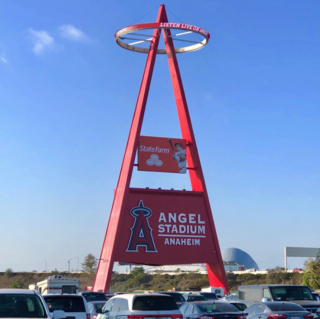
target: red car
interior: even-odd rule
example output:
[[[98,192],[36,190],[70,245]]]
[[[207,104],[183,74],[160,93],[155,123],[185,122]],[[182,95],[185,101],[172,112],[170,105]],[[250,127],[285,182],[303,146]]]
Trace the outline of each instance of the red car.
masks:
[[[304,270],[300,268],[296,268],[292,270],[294,271],[292,272],[301,272]]]

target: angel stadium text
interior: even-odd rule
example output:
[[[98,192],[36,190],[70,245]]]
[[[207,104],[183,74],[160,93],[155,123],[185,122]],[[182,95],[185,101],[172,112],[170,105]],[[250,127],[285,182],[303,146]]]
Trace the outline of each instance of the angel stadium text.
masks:
[[[177,234],[181,235],[185,234],[200,235],[204,235],[205,233],[205,226],[195,225],[177,225],[163,224],[159,224],[158,227],[158,231],[161,235],[161,233],[172,234]]]
[[[200,247],[200,239],[186,238],[188,239],[180,238],[165,238],[164,244],[167,245],[199,245]]]
[[[161,212],[158,221],[160,222],[171,223],[169,222],[176,223],[178,222],[183,224],[185,223],[194,224],[198,223],[199,224],[205,224],[205,222],[201,220],[201,215],[199,214],[189,214],[179,213],[181,214],[173,213],[167,213]]]

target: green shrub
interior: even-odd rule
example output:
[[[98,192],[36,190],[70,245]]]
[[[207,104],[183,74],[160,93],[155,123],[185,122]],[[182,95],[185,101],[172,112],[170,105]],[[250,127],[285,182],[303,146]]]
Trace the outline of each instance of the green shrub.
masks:
[[[9,268],[5,270],[5,274],[7,278],[10,278],[14,276],[13,270],[10,268]]]
[[[11,284],[10,288],[16,288],[21,289],[25,288],[25,287],[24,283],[20,280],[19,279],[15,281],[14,281],[12,285]]]

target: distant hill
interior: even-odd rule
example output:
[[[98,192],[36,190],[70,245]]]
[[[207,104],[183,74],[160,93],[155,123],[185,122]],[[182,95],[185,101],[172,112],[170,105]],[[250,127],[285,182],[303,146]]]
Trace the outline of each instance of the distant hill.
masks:
[[[159,274],[151,275],[145,273],[142,267],[137,267],[129,274],[123,274],[113,273],[111,281],[111,292],[132,292],[138,290],[147,290],[154,291],[171,290],[174,288],[179,288],[184,291],[209,287],[208,275],[196,273],[164,274]],[[84,291],[86,286],[93,286],[94,276],[90,276],[84,273],[52,272],[7,272],[0,272],[0,288],[28,288],[29,285],[43,280],[52,275],[61,275],[67,278],[75,278],[80,280],[80,290]],[[302,284],[302,278],[303,274],[299,273],[289,273],[282,271],[270,271],[266,274],[255,274],[251,273],[245,274],[241,274],[227,273],[229,287],[231,291],[236,291],[239,285],[252,284],[263,284],[267,283],[272,284]]]

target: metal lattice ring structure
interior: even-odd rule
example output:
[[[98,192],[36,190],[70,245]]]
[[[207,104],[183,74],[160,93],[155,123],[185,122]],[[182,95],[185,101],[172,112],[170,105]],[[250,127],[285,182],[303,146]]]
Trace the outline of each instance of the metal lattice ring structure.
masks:
[[[210,38],[210,34],[204,29],[196,26],[180,23],[160,22],[162,23],[150,23],[138,24],[126,27],[121,29],[115,33],[115,39],[118,45],[128,50],[129,50],[141,53],[149,53],[149,48],[140,47],[138,44],[144,44],[152,41],[152,35],[139,33],[140,31],[145,30],[152,30],[156,29],[161,30],[182,30],[186,32],[169,35],[173,40],[185,42],[190,43],[189,45],[177,48],[175,48],[175,53],[183,53],[198,50],[204,47],[208,42]],[[196,41],[183,39],[177,37],[192,33],[202,37],[200,41]],[[166,54],[166,49],[158,49],[157,52],[159,54]],[[131,43],[127,43],[124,41],[132,41],[136,41]]]

